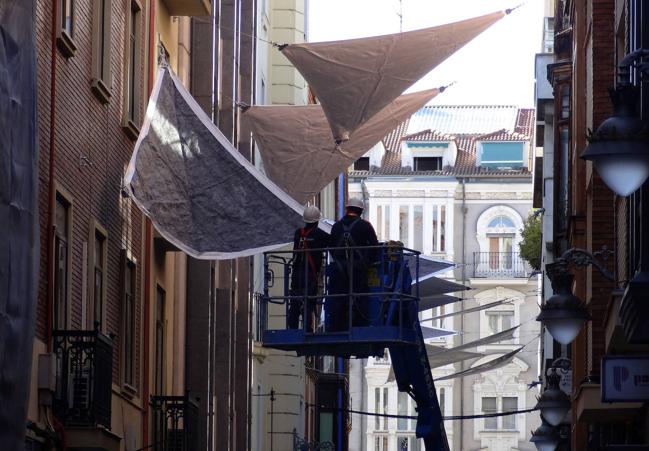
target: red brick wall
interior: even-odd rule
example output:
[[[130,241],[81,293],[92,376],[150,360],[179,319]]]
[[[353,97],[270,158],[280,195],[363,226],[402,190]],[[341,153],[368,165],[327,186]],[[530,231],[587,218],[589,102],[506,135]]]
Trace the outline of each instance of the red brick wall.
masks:
[[[69,257],[71,264],[70,329],[86,328],[81,323],[83,243],[88,241],[93,218],[107,230],[106,319],[106,330],[117,335],[114,351],[113,381],[118,382],[121,326],[121,306],[120,255],[121,249],[127,247],[137,263],[136,357],[139,353],[141,281],[143,259],[141,254],[142,238],[142,216],[134,205],[130,205],[130,229],[120,213],[120,191],[126,165],[130,158],[134,144],[122,129],[124,56],[126,21],[129,5],[128,0],[112,0],[111,70],[112,94],[109,104],[103,105],[90,90],[92,75],[92,2],[74,2],[74,40],[77,50],[74,56],[66,59],[57,48],[52,56],[51,44],[52,11],[50,2],[37,2],[36,22],[38,70],[39,170],[39,197],[41,244],[41,258],[36,333],[39,338],[45,339],[47,331],[46,317],[48,294],[47,254],[49,250],[47,225],[50,206],[48,196],[50,145],[50,76],[52,57],[56,58],[55,135],[54,143],[55,165],[54,181],[73,197],[72,239]],[[141,80],[144,84],[145,37],[142,31]],[[141,30],[145,29],[146,11],[139,15],[142,21]],[[136,359],[136,374],[139,374],[139,358]],[[86,156],[88,165],[82,163],[80,156]],[[146,92],[142,83],[140,92]]]

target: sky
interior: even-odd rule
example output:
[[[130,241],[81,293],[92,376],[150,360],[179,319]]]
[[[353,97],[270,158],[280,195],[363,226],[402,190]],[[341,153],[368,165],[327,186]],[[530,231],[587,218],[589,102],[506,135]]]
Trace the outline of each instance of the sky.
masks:
[[[409,91],[416,91],[456,83],[437,97],[430,104],[488,104],[530,107],[534,106],[534,54],[542,50],[543,0],[528,0],[517,9],[484,32],[441,64],[412,87]],[[308,37],[311,42],[348,39],[399,32],[399,0],[308,0]],[[523,0],[402,0],[403,31],[429,27],[457,21],[513,7]]]

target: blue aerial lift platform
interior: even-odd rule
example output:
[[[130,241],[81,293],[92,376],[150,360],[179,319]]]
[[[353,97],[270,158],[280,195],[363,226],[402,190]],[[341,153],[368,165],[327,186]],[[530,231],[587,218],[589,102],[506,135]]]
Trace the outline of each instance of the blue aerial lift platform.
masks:
[[[295,258],[302,250],[264,252],[264,291],[259,303],[260,332],[263,346],[293,352],[303,356],[330,356],[352,358],[383,357],[385,348],[389,349],[398,389],[409,394],[417,404],[416,436],[423,439],[427,451],[447,451],[448,445],[418,315],[418,284],[412,284],[412,272],[417,280],[419,269],[419,252],[398,245],[384,244],[376,246],[318,249],[307,250],[311,254],[328,261],[322,265],[317,289],[308,289],[306,280],[296,284],[293,275],[297,261],[304,262],[305,268],[298,274],[308,274],[308,258]],[[377,262],[357,272],[360,252],[374,252]],[[293,324],[290,329],[288,320],[291,309],[299,309],[303,313],[301,324]],[[346,272],[329,254],[346,251]],[[367,273],[367,283],[357,283],[354,278],[364,277]],[[346,290],[340,290],[341,273],[345,281]],[[361,292],[354,292],[359,285],[366,289]],[[295,285],[305,287],[300,290],[293,289]]]

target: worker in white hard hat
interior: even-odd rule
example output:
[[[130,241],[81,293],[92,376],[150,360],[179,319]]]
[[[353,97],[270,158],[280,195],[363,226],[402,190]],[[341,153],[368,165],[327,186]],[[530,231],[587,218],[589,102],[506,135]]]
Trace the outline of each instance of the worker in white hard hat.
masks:
[[[311,321],[317,294],[321,268],[324,257],[324,251],[308,251],[312,249],[325,249],[329,241],[329,235],[318,227],[321,214],[318,208],[314,206],[306,206],[303,215],[305,225],[295,231],[294,240],[294,250],[292,266],[290,296],[303,296],[302,299],[290,299],[288,309],[287,328],[294,329],[299,328],[299,318],[301,313],[307,329],[311,331]],[[306,309],[302,307],[306,305]]]
[[[376,234],[372,225],[361,217],[364,209],[364,204],[361,199],[353,197],[346,202],[345,215],[332,228],[330,240],[331,255],[334,263],[329,282],[329,293],[347,296],[333,296],[327,299],[327,315],[329,322],[328,326],[329,330],[347,330],[349,326],[349,304],[353,299],[352,318],[352,327],[363,327],[369,325],[367,296],[352,296],[353,293],[369,293],[367,274],[369,266],[377,259],[378,252],[377,248],[365,250],[358,248],[366,246],[377,246],[378,242]],[[350,293],[350,277],[352,282],[352,293]]]

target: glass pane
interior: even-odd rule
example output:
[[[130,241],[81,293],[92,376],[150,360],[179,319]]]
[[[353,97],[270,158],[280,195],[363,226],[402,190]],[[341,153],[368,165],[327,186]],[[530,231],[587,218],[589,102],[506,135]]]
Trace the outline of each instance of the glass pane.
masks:
[[[483,413],[488,414],[497,412],[497,399],[494,397],[482,397],[482,409]],[[497,416],[492,418],[485,418],[485,429],[497,429]]]
[[[377,206],[377,231],[378,239],[381,240],[386,239],[384,238],[383,223],[384,225],[383,216],[383,206]]]
[[[443,252],[445,251],[445,213],[446,209],[445,206],[441,206],[440,209],[440,251]]]
[[[502,323],[501,330],[505,330],[510,329],[513,325],[513,314],[511,313],[504,313],[502,316]]]
[[[55,216],[55,225],[57,233],[58,234],[66,238],[68,234],[68,207],[66,203],[57,195],[56,201]]]
[[[488,323],[489,327],[491,333],[495,333],[499,332],[498,322],[499,316],[500,315],[494,314],[487,314]]]
[[[319,432],[319,441],[322,442],[333,441],[333,413],[327,412],[320,412],[319,419],[320,419]]]
[[[102,325],[103,309],[102,297],[103,291],[103,275],[100,268],[95,268],[94,281],[94,297],[93,322],[92,327],[95,328]]]
[[[375,413],[380,413],[380,390],[379,388],[375,388],[375,407],[374,409]],[[375,430],[380,430],[380,421],[381,417],[377,416],[375,418]]]
[[[432,213],[432,248],[433,252],[439,251],[438,244],[438,206],[434,205]]]
[[[385,240],[389,240],[390,238],[390,207],[391,206],[387,205],[383,207],[384,211],[384,225],[383,229],[384,233],[383,238]]]
[[[408,416],[408,394],[404,392],[398,391],[398,415],[403,416]],[[397,423],[397,430],[408,430],[408,418],[398,418]]]
[[[414,216],[413,221],[413,248],[419,251],[423,251],[423,206],[413,206],[413,213]]]
[[[375,440],[375,451],[381,451],[381,446],[380,448],[381,442],[381,441],[380,437],[376,437]]]
[[[518,399],[515,397],[503,397],[503,406],[502,408],[503,412],[513,411],[517,410],[518,404]],[[508,415],[502,417],[503,429],[516,429],[516,415]]]
[[[383,414],[387,414],[388,412],[388,388],[384,388],[383,391]],[[386,430],[388,429],[388,418],[386,417],[382,417],[383,419],[383,429]]]
[[[410,450],[409,445],[409,437],[405,436],[398,436],[397,439],[397,450],[400,451],[408,451]]]
[[[399,239],[406,247],[410,247],[408,240],[409,216],[409,206],[399,206]]]
[[[439,400],[440,410],[442,414],[443,417],[445,413],[445,390],[444,388],[440,388],[439,393]]]

